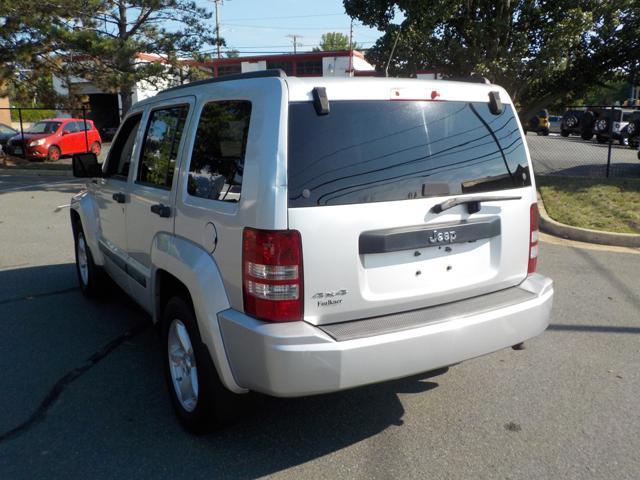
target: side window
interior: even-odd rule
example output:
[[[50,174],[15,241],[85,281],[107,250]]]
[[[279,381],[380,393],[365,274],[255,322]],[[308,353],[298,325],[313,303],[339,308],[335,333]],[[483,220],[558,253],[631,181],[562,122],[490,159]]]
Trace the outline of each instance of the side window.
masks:
[[[152,111],[151,113],[144,140],[137,177],[138,182],[167,189],[171,188],[178,150],[189,106],[178,106]]]
[[[83,121],[78,121],[77,124],[77,131],[80,132],[84,132],[85,130],[85,122]],[[90,121],[88,119],[86,122],[86,129],[87,131],[91,131],[92,130],[92,126]]]
[[[225,201],[237,202],[240,198],[245,155],[251,112],[251,103],[247,101],[221,101],[208,103],[203,107],[196,134],[189,170],[187,190],[190,195],[202,198]]]
[[[78,131],[77,126],[77,122],[69,122],[63,126],[63,131],[67,131],[70,133],[75,133]]]
[[[114,140],[110,149],[105,172],[107,176],[123,177],[124,181],[127,178],[132,157],[136,137],[139,127],[142,115],[140,114],[135,114],[125,120],[117,136]]]

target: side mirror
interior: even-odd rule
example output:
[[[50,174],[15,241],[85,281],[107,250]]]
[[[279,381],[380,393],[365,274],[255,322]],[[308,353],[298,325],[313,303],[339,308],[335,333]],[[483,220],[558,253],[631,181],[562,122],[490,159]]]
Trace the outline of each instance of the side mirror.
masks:
[[[97,160],[97,156],[91,152],[86,153],[74,154],[72,158],[72,168],[74,177],[81,178],[87,178],[102,177],[102,167]]]

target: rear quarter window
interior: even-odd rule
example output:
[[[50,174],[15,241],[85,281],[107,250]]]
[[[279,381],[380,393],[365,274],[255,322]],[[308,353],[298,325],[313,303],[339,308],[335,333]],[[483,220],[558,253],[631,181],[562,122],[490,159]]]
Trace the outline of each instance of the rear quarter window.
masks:
[[[507,104],[500,115],[491,114],[488,103],[393,101],[333,101],[329,115],[318,116],[311,102],[291,103],[289,109],[288,192],[290,208],[379,202],[510,189],[532,185],[524,144],[512,107]]]

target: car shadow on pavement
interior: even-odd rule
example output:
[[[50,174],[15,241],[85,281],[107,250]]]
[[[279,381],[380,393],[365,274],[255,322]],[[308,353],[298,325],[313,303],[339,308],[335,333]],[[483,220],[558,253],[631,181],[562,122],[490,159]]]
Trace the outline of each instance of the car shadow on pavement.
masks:
[[[103,478],[128,477],[133,471],[145,471],[144,477],[253,478],[284,470],[341,450],[403,423],[405,411],[399,396],[424,393],[438,386],[432,379],[447,369],[341,392],[309,397],[283,399],[254,394],[247,395],[245,413],[239,423],[208,435],[197,437],[183,432],[173,414],[163,376],[160,340],[147,315],[115,286],[103,299],[88,301],[78,291],[73,263],[0,271],[0,285],[14,285],[4,291],[0,314],[11,334],[0,345],[0,349],[16,357],[17,370],[6,377],[3,389],[17,388],[10,377],[29,378],[20,392],[6,396],[1,409],[10,415],[0,434],[0,449],[8,455],[0,455],[0,472],[11,473],[7,478],[38,478],[43,471],[52,478],[58,476]],[[48,453],[33,456],[32,451]]]

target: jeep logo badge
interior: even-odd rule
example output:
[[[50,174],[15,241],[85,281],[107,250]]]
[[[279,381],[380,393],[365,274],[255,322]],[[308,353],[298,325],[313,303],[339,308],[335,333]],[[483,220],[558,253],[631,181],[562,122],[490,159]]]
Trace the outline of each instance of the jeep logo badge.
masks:
[[[433,230],[428,238],[429,244],[449,243],[453,243],[456,239],[457,235],[455,230],[441,231],[437,230]]]

